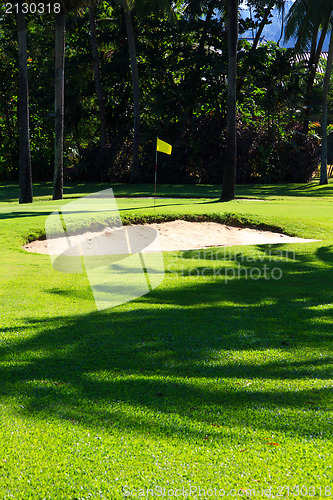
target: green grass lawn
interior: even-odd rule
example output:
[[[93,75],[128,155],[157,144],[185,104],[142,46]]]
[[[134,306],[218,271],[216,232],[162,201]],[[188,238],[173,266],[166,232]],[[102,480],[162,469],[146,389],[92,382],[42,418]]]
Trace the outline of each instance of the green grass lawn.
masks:
[[[0,245],[2,264],[0,271],[0,348],[1,352],[0,393],[1,416],[0,437],[0,498],[20,500],[64,499],[183,498],[222,498],[223,494],[240,498],[333,498],[333,400],[332,396],[333,250],[333,183],[323,187],[314,185],[239,186],[236,200],[228,203],[217,202],[221,190],[212,186],[159,186],[154,212],[151,186],[113,186],[124,223],[168,219],[210,220],[281,229],[289,234],[320,239],[314,243],[286,245],[232,247],[224,253],[221,249],[164,253],[166,277],[162,284],[148,295],[113,309],[97,312],[86,275],[57,273],[52,267],[48,256],[26,253],[21,244],[43,234],[46,216],[62,204],[50,200],[50,185],[37,185],[32,205],[18,205],[15,185],[0,185]],[[64,202],[110,185],[74,185],[66,190]],[[266,265],[269,278],[246,279],[253,268],[261,269]],[[242,268],[240,278],[225,280],[226,272]],[[274,279],[271,272],[278,267],[282,278]]]

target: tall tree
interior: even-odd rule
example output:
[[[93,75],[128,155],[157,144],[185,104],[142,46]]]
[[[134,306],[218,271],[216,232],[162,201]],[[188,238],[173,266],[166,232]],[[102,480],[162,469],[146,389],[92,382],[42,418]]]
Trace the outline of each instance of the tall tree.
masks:
[[[65,15],[68,10],[77,10],[89,3],[92,5],[95,0],[60,0],[60,8],[57,9],[55,21],[55,156],[53,186],[53,200],[63,199],[63,145],[64,123],[64,82],[65,60]],[[52,0],[54,7],[59,4]]]
[[[315,31],[312,38],[310,52],[308,68],[306,79],[306,88],[304,98],[304,110],[303,133],[307,134],[309,130],[310,114],[310,109],[311,97],[315,79],[316,72],[318,65],[325,36],[326,32],[322,30],[319,42],[317,47],[317,42],[319,31],[319,27]]]
[[[122,4],[124,12],[129,48],[130,60],[132,75],[134,110],[134,122],[133,145],[133,155],[130,182],[138,182],[141,178],[141,167],[139,159],[140,120],[140,96],[139,75],[135,43],[135,39],[132,20],[132,12],[135,6],[138,15],[145,15],[149,12],[156,12],[160,15],[167,14],[169,21],[174,22],[176,19],[174,13],[168,0],[135,0],[118,0],[118,2]]]
[[[332,24],[333,6],[333,0],[296,0],[287,17],[286,33],[287,37],[293,33],[297,35],[297,42],[296,47],[307,47],[311,43],[312,52],[314,52],[315,39],[317,41],[319,30],[321,33],[320,38],[317,44],[316,54],[311,59],[312,64],[309,69],[310,74],[307,86],[307,94],[306,98],[310,101],[310,97],[309,93],[312,89],[324,39],[329,28],[331,25],[331,36],[327,63],[324,80],[322,106],[322,144],[321,165],[320,184],[327,184],[327,108],[329,87],[332,70],[333,54]],[[305,127],[308,127],[309,111],[305,120]]]
[[[131,182],[136,182],[140,180],[141,176],[141,167],[139,159],[139,148],[140,126],[140,101],[139,78],[137,58],[135,44],[135,40],[131,12],[134,5],[126,0],[123,7],[126,26],[128,41],[132,76],[133,90],[134,114],[133,148],[133,155],[131,173],[130,178]]]
[[[107,123],[104,102],[99,60],[98,48],[96,31],[96,27],[95,10],[93,4],[89,8],[90,33],[91,35],[92,51],[94,71],[97,98],[100,118],[101,126],[100,146],[101,150],[105,149],[107,142]]]
[[[19,115],[18,117],[19,123],[19,184],[20,190],[19,203],[32,203],[33,198],[31,163],[30,142],[29,121],[29,93],[28,78],[27,55],[27,47],[26,26],[25,15],[22,10],[22,0],[18,0],[17,17],[18,44],[19,50]]]
[[[293,37],[297,38],[295,49],[296,52],[300,52],[310,48],[310,54],[306,79],[306,88],[304,98],[304,110],[303,133],[307,134],[309,129],[311,97],[314,85],[316,73],[319,62],[324,41],[327,34],[329,23],[329,16],[325,15],[324,10],[318,8],[319,4],[313,0],[296,0],[290,9],[286,17],[285,36],[286,41]]]
[[[53,190],[53,200],[63,199],[63,145],[64,123],[64,81],[65,47],[65,13],[62,7],[61,10],[56,16],[55,21],[55,152],[54,167]]]
[[[328,183],[327,166],[327,127],[328,105],[328,99],[329,87],[331,78],[333,61],[333,32],[332,23],[333,5],[333,1],[330,1],[330,6],[326,6],[331,10],[330,14],[331,24],[331,32],[328,55],[323,88],[323,98],[322,131],[322,149],[321,160],[320,183],[322,185]]]
[[[228,54],[228,86],[227,109],[227,130],[226,153],[226,160],[223,175],[223,181],[221,197],[221,201],[229,201],[235,198],[236,169],[237,141],[236,119],[237,107],[236,87],[237,81],[237,54],[239,17],[238,8],[238,0],[228,0],[227,7]]]

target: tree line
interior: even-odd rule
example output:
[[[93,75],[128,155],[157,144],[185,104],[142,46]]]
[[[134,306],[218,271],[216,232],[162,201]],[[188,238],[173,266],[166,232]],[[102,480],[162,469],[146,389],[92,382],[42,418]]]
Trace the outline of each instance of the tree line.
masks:
[[[331,27],[333,0],[296,0],[287,13],[284,0],[248,0],[252,15],[246,19],[240,18],[238,1],[232,0],[201,0],[169,2],[165,0],[123,0],[114,2],[71,0],[32,2],[19,0],[9,9],[7,4],[0,7],[0,81],[0,179],[19,178],[21,204],[33,200],[32,178],[47,181],[53,174],[53,199],[61,199],[63,194],[63,175],[84,180],[150,182],[154,146],[157,134],[175,145],[172,163],[162,162],[161,179],[165,182],[223,182],[222,200],[234,199],[236,182],[307,181],[311,176],[318,162],[317,122],[321,121],[321,183],[327,183],[327,136],[331,99],[329,90],[333,53],[332,36],[324,78],[318,72],[323,42]],[[297,39],[295,50],[281,48],[275,43],[260,43],[263,30],[277,6],[284,21],[283,37]],[[308,64],[295,64],[295,53],[306,50],[310,52]],[[251,44],[241,36],[251,27],[256,34]]]

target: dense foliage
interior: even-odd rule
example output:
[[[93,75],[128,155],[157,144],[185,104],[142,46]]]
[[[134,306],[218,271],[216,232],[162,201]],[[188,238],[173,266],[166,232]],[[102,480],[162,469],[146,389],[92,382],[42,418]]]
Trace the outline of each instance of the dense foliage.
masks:
[[[174,145],[172,157],[161,155],[159,177],[165,182],[221,182],[225,147],[227,54],[224,16],[205,11],[194,12],[184,8],[176,25],[157,15],[152,10],[144,13],[138,8],[133,14],[139,68],[141,111],[140,159],[142,166],[142,181],[153,182],[156,136]],[[91,39],[87,12],[69,13],[66,20],[65,125],[65,178],[87,180],[128,181],[131,167],[133,115],[132,83],[126,30],[122,9],[103,1],[96,10],[97,35],[109,141],[106,150],[99,151],[100,126],[91,51]],[[299,121],[304,89],[304,70],[294,65],[292,52],[272,44],[261,45],[254,52],[244,39],[239,45],[239,70],[243,80],[239,96],[237,182],[309,181],[318,164],[318,140],[312,136],[302,136]],[[34,180],[51,180],[53,171],[54,139],[54,21],[52,15],[27,14],[27,23],[30,102],[32,168]],[[18,71],[15,15],[4,15],[4,6],[1,11],[0,54],[0,179],[16,179],[18,175],[18,156],[17,87]],[[242,21],[241,32],[250,25],[248,21]]]

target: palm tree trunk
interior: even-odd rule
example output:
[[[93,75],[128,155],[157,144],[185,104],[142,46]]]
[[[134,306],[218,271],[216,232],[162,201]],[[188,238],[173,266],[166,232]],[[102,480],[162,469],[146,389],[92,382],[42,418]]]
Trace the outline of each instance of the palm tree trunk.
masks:
[[[236,116],[237,108],[236,93],[237,71],[237,55],[238,33],[238,0],[228,0],[228,88],[227,111],[227,134],[226,161],[224,166],[222,191],[221,196],[221,201],[229,201],[235,199],[236,165]]]
[[[63,199],[63,143],[64,121],[64,73],[65,51],[65,15],[63,11],[56,15],[55,22],[55,161],[54,168],[53,191],[53,200]]]
[[[322,128],[322,141],[321,164],[320,181],[320,185],[326,184],[328,183],[327,168],[327,139],[328,103],[328,97],[330,81],[332,71],[333,59],[333,28],[331,34],[328,55],[323,88],[323,105]]]
[[[134,127],[133,150],[133,156],[130,180],[132,182],[139,182],[141,175],[141,171],[139,159],[139,147],[140,125],[140,113],[139,90],[139,78],[134,35],[131,14],[127,7],[124,7],[124,12],[127,32],[129,47],[132,76],[133,88],[134,110]]]
[[[101,150],[105,149],[107,142],[107,124],[105,110],[101,80],[101,75],[100,70],[98,50],[97,41],[96,30],[95,11],[92,5],[89,9],[90,31],[91,35],[92,51],[94,70],[96,88],[101,126],[101,130],[100,145]]]
[[[317,40],[319,28],[314,34],[312,42],[311,49],[309,64],[309,71],[307,81],[305,96],[304,98],[305,116],[303,124],[303,133],[307,134],[309,129],[310,113],[310,105],[312,90],[314,85],[315,77],[320,58],[323,45],[327,33],[328,27],[328,23],[322,27],[321,34],[319,41],[317,46]]]
[[[306,89],[304,99],[305,116],[303,124],[303,133],[306,134],[308,133],[309,125],[310,112],[309,105],[311,96],[311,92],[315,76],[316,69],[315,64],[316,53],[318,33],[319,31],[319,26],[315,31],[312,38],[311,44],[309,61],[308,68],[308,72],[306,80]],[[311,78],[313,74],[313,79]]]
[[[18,105],[19,111],[18,117],[19,123],[19,186],[20,188],[19,203],[31,203],[33,200],[31,162],[29,124],[29,106],[28,83],[27,52],[26,27],[25,16],[22,11],[22,0],[18,0],[17,21],[18,38],[19,56],[19,101]]]

